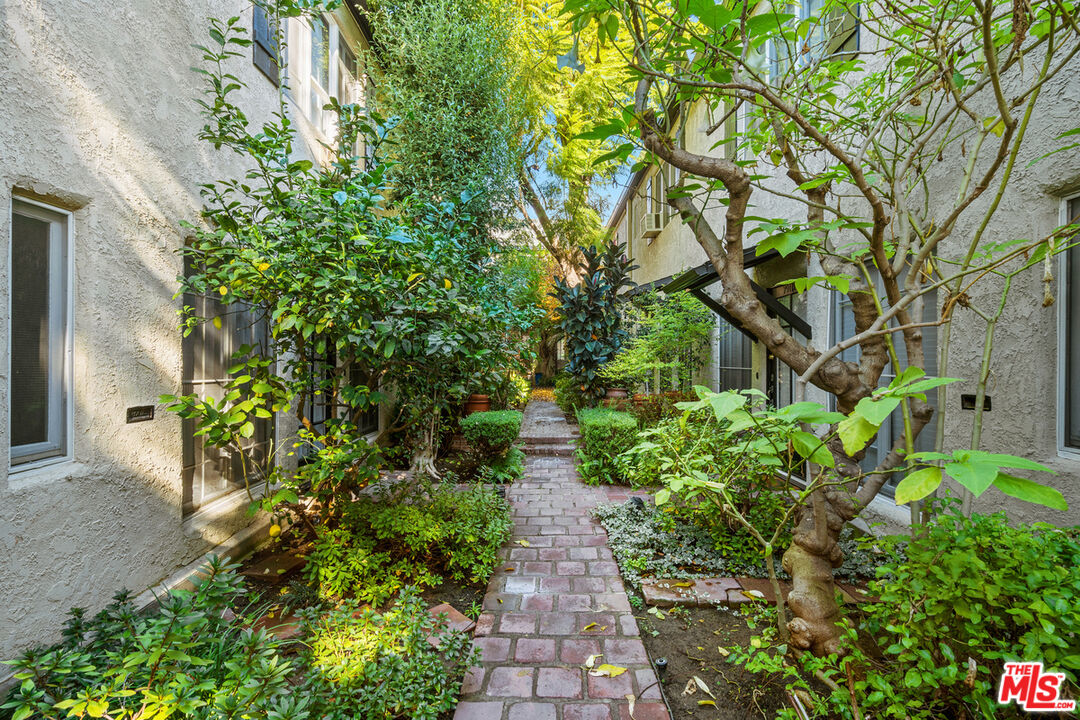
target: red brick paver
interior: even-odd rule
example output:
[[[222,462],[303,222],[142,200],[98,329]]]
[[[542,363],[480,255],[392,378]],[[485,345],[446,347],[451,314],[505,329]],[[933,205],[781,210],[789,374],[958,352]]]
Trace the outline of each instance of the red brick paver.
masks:
[[[482,665],[471,672],[462,687],[463,697],[454,717],[458,720],[616,720],[629,717],[627,695],[637,695],[635,719],[670,720],[660,696],[616,565],[607,544],[606,533],[589,511],[600,502],[625,501],[631,492],[620,488],[591,488],[579,481],[573,457],[545,452],[527,456],[524,478],[507,489],[513,510],[514,532],[510,543],[499,552],[502,561],[488,588],[474,643],[483,652]],[[561,441],[569,445],[576,434],[553,403],[533,403],[526,409],[522,435],[531,450],[530,437],[547,447]],[[628,669],[616,678],[590,676],[584,665],[590,655],[602,654],[595,664],[607,663]]]

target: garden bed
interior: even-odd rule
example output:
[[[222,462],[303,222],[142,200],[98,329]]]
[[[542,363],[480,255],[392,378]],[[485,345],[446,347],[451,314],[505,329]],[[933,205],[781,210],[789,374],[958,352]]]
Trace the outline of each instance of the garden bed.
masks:
[[[594,511],[607,531],[611,548],[624,579],[632,590],[640,594],[642,580],[648,578],[690,579],[712,577],[741,577],[764,578],[768,575],[764,563],[747,559],[758,553],[719,540],[704,528],[647,502],[640,505],[633,500],[623,504],[598,506]],[[873,578],[879,558],[859,547],[854,531],[849,528],[842,534],[841,545],[845,555],[844,565],[834,570],[835,578],[857,582]],[[776,569],[779,577],[789,579],[780,567],[780,553],[776,553]]]
[[[740,611],[714,608],[679,608],[638,616],[642,639],[651,659],[666,658],[667,669],[662,680],[663,690],[675,720],[698,718],[713,720],[746,720],[776,717],[778,711],[787,705],[782,680],[757,676],[727,662],[721,648],[737,645],[746,646],[757,632],[749,628],[746,617]],[[713,694],[714,699],[696,685],[695,677],[699,678]],[[684,694],[689,684],[695,688],[692,693]],[[702,704],[711,700],[715,705]]]

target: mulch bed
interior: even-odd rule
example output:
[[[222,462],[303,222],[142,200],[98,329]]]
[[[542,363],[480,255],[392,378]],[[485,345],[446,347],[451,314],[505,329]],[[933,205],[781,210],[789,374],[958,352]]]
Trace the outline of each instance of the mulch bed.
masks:
[[[686,608],[670,614],[665,611],[665,619],[661,620],[647,614],[637,615],[643,640],[651,659],[666,658],[668,667],[662,680],[663,690],[675,720],[690,718],[705,720],[772,720],[780,709],[788,706],[780,679],[771,681],[727,662],[718,648],[737,645],[746,646],[755,632],[750,630],[744,618],[724,609],[708,608]],[[691,694],[683,694],[695,676],[704,681],[715,697],[715,706],[699,705],[699,701],[712,699],[699,688]]]

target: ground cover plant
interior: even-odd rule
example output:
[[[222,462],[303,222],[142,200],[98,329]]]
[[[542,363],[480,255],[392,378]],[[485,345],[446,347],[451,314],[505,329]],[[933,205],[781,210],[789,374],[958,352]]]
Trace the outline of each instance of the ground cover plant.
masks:
[[[708,517],[692,509],[658,508],[649,503],[630,503],[600,505],[593,511],[608,533],[609,543],[622,576],[629,586],[640,592],[641,581],[649,578],[666,579],[670,578],[685,579],[711,577],[744,577],[767,578],[768,574],[756,542],[744,533],[719,531]],[[835,578],[853,581],[865,581],[873,578],[876,569],[886,558],[858,541],[858,533],[849,528],[840,537],[845,556],[844,563],[834,570]],[[778,565],[775,570],[779,579],[790,579]]]
[[[373,605],[382,605],[406,585],[437,586],[445,576],[461,581],[485,582],[496,566],[498,549],[509,538],[511,525],[508,502],[487,485],[475,485],[463,490],[448,484],[409,483],[388,489],[388,495],[365,495],[349,505],[337,526],[318,529],[305,571],[307,578],[317,586],[321,596],[328,599],[355,598]]]
[[[202,720],[257,717],[296,720],[319,718],[434,718],[453,706],[463,674],[476,659],[466,635],[447,631],[445,619],[432,618],[413,590],[405,591],[393,609],[382,614],[369,609],[360,614],[352,604],[328,611],[317,607],[306,611],[302,635],[304,651],[296,655],[296,644],[251,626],[265,614],[265,606],[251,606],[236,568],[213,558],[195,591],[172,590],[160,599],[160,611],[138,614],[129,592],[120,592],[113,603],[91,618],[74,609],[65,626],[61,644],[28,651],[11,664],[19,683],[0,706],[0,713],[12,719],[86,717],[124,719],[176,717]],[[431,646],[426,638],[441,633],[440,650]]]

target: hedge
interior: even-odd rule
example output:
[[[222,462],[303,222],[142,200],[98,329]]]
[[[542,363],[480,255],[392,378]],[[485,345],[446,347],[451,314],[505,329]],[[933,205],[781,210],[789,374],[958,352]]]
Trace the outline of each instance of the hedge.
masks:
[[[634,446],[637,440],[638,424],[633,415],[626,412],[599,408],[578,410],[577,417],[580,433],[577,454],[580,461],[579,472],[586,483],[597,484],[601,482],[622,484],[627,482],[616,461],[620,454]]]
[[[519,436],[523,414],[519,411],[504,410],[472,413],[461,420],[461,431],[466,440],[480,452],[490,457],[501,457]]]

